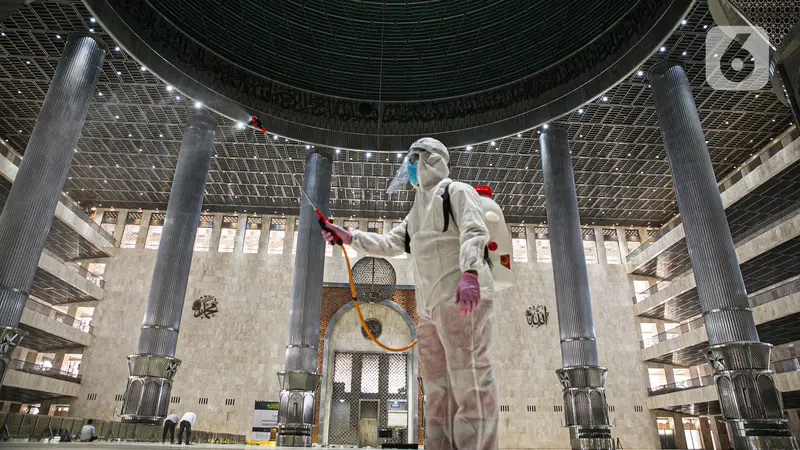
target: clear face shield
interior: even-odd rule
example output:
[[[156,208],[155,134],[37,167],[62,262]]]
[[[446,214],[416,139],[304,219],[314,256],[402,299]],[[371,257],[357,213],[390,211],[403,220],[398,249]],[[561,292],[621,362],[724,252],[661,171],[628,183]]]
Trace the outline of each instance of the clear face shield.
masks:
[[[419,159],[420,154],[426,150],[416,147],[412,147],[404,159],[394,178],[391,181],[387,190],[388,194],[392,194],[409,183],[414,179],[416,179],[416,165]],[[409,173],[409,164],[413,165],[411,177]]]

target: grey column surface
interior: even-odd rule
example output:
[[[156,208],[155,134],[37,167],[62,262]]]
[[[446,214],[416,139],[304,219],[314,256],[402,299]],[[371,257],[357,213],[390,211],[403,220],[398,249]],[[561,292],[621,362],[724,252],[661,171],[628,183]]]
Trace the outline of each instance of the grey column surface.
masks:
[[[564,409],[567,425],[570,429],[572,449],[613,449],[604,386],[607,369],[599,367],[587,273],[572,165],[566,130],[552,126],[540,135],[540,141],[548,223],[554,276],[563,368],[557,371],[564,393]]]
[[[115,226],[113,235],[115,242],[115,247],[120,247],[125,225],[125,223],[129,210],[125,209],[118,209],[117,222]]]
[[[217,253],[218,251],[219,243],[221,235],[222,226],[223,214],[219,213],[214,214],[212,233],[210,240],[210,245],[209,252]]]
[[[304,196],[301,201],[292,292],[292,302],[289,317],[289,327],[285,360],[285,370],[278,374],[281,386],[277,446],[311,446],[311,436],[315,413],[315,392],[321,377],[317,372],[317,347],[319,339],[323,280],[325,260],[325,246],[314,209]],[[307,154],[305,165],[304,188],[316,206],[327,215],[331,184],[333,153],[328,149],[314,149]]]
[[[138,345],[138,354],[129,356],[128,361],[130,374],[124,400],[122,414],[123,421],[151,423],[159,423],[166,414],[169,405],[172,380],[180,363],[175,357],[177,342],[189,273],[191,266],[194,242],[201,212],[207,173],[209,168],[217,122],[209,113],[195,113],[188,116],[166,212],[166,218],[158,251]]]
[[[0,256],[0,386],[8,361],[8,357],[23,336],[18,327],[35,275],[39,259],[45,243],[84,121],[107,51],[105,44],[95,35],[75,33],[68,38],[28,143],[14,183],[0,217],[0,246],[3,250]]]
[[[152,217],[153,211],[143,211],[142,214],[141,222],[135,246],[135,248],[140,249],[146,248],[147,237],[149,233],[150,228],[150,224]],[[163,235],[163,229],[162,232]]]
[[[785,448],[798,448],[783,417],[781,396],[775,387],[769,367],[771,345],[759,341],[733,242],[689,82],[684,67],[678,62],[666,61],[651,67],[649,75],[677,198],[710,346],[707,356],[715,372],[715,382],[732,443],[736,449]]]
[[[597,250],[598,264],[603,265],[608,265],[607,256],[605,246],[605,239],[602,227],[592,227],[595,233],[595,241]]]

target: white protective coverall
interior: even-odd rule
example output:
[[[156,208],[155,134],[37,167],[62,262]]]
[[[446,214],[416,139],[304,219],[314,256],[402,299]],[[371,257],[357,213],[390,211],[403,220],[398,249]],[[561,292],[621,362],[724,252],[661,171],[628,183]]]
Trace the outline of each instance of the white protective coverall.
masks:
[[[491,345],[492,277],[482,257],[490,236],[484,222],[479,195],[470,185],[449,180],[449,155],[445,146],[435,139],[423,138],[411,146],[421,149],[417,163],[418,181],[415,201],[404,222],[384,235],[359,231],[354,231],[351,245],[358,251],[377,256],[390,257],[404,253],[406,232],[411,235],[411,259],[415,281],[418,318],[417,336],[426,398],[426,449],[491,450],[497,448],[498,394],[491,363],[490,349]],[[478,271],[482,297],[474,314],[461,316],[459,305],[455,304],[456,290],[462,273],[471,270]],[[442,194],[448,184],[453,219],[445,233]]]

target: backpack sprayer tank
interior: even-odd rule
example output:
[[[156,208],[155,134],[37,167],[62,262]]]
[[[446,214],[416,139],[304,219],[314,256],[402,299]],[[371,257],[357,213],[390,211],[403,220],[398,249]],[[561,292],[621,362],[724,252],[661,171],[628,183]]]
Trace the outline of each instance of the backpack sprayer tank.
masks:
[[[489,186],[476,186],[475,189],[480,196],[484,220],[490,235],[490,240],[487,246],[490,260],[493,266],[491,270],[495,291],[500,291],[510,288],[515,284],[516,278],[511,268],[513,247],[510,233],[506,224],[502,210],[492,198],[493,193]]]

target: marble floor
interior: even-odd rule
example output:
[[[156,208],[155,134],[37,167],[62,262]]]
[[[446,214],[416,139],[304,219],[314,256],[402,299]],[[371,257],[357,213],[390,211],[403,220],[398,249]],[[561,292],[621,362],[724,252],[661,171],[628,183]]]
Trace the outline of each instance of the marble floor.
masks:
[[[0,442],[0,450],[4,449],[35,450],[56,450],[60,449],[79,450],[134,450],[157,449],[183,449],[187,447],[177,445],[146,443],[118,443],[102,442],[101,441],[90,443],[58,443],[54,444],[46,443],[37,443]],[[207,444],[192,444],[188,448],[196,450],[205,449],[228,450],[238,450],[247,448],[248,450],[288,449],[288,447],[278,447],[258,446]],[[334,448],[339,449],[343,447],[313,447],[321,450]]]

